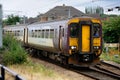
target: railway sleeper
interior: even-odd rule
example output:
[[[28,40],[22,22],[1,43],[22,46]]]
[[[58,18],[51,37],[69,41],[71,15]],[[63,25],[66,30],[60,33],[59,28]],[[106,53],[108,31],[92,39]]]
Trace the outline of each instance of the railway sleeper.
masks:
[[[113,71],[103,67],[99,65],[95,65],[95,67],[99,69],[110,73],[113,74],[120,76],[120,73],[119,75],[116,71],[115,73],[113,69]]]

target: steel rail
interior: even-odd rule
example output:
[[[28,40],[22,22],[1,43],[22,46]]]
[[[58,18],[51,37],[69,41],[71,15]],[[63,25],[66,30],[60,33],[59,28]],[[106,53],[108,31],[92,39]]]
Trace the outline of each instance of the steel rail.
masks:
[[[120,79],[120,76],[112,73],[108,71],[104,70],[102,70],[100,69],[95,66],[90,66],[89,69],[102,73],[110,76],[116,79]]]

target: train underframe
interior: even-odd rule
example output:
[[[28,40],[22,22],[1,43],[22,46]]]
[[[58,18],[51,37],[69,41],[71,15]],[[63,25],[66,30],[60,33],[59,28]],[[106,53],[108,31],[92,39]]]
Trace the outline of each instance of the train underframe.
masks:
[[[55,61],[65,65],[73,65],[79,67],[77,66],[82,67],[88,67],[92,65],[98,64],[100,61],[99,57],[96,57],[96,55],[91,53],[82,54],[76,53],[72,55],[65,55],[61,53],[54,53],[46,51],[41,50],[34,48],[30,47],[32,48],[29,47],[26,47],[26,49],[28,52],[29,53],[33,56],[38,57],[44,56],[45,58],[49,58]]]
[[[88,67],[92,65],[98,64],[100,60],[99,57],[98,57],[93,53],[87,53],[83,54],[78,53],[71,55],[68,60],[69,64],[72,64],[76,66],[84,67]]]

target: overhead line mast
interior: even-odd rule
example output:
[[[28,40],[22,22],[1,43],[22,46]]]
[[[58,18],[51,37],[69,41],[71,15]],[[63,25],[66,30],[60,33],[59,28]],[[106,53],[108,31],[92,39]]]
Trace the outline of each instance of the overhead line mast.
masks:
[[[2,46],[2,5],[0,3],[0,49]]]

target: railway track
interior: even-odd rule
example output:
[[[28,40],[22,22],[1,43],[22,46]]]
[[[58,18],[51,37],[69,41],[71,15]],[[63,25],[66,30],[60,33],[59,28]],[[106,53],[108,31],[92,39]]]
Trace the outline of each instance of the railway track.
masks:
[[[101,61],[100,64],[94,65],[95,66],[90,66],[89,69],[95,72],[95,71],[101,73],[99,74],[104,74],[104,76],[106,75],[106,77],[103,77],[98,78],[98,79],[103,80],[109,79],[110,80],[120,80],[120,66],[112,65],[114,64],[107,63],[103,61]],[[94,76],[97,77],[98,77],[98,75]],[[101,79],[101,78],[102,78],[103,79]]]
[[[51,63],[62,67],[75,72],[86,76],[87,77],[89,77],[96,80],[120,80],[120,66],[118,66],[111,64],[101,61],[100,64],[89,66],[91,67],[86,68],[82,68],[78,66],[69,65],[69,68],[68,65],[63,65],[51,59],[47,58],[45,58],[41,57],[40,59],[44,60]]]
[[[77,67],[77,69],[75,66],[69,69],[75,72],[79,73],[92,78],[92,79],[99,80],[120,80],[120,76],[119,72],[120,74],[120,69],[116,67],[118,67],[120,66],[116,66],[112,64],[104,63],[106,62],[102,62],[99,64],[91,66],[88,68],[81,68]],[[103,68],[105,69],[100,69]],[[108,70],[111,69],[112,69],[112,70]],[[100,67],[102,68],[99,68]],[[110,68],[107,68],[108,67]],[[114,72],[113,70],[114,69]]]
[[[64,66],[66,65],[61,65],[59,64],[59,66],[61,66],[65,68],[78,73],[86,76],[96,80],[120,80],[120,76],[119,72],[120,74],[120,69],[117,69],[117,66],[110,64],[104,62],[104,65],[103,62],[100,62],[102,63],[97,65],[91,66],[88,68],[82,68],[77,66],[76,68],[76,66],[72,66],[72,65],[68,67]],[[104,69],[100,69],[98,66],[103,66],[101,68],[103,67]],[[106,63],[106,66],[107,64],[106,69],[104,67]],[[113,70],[114,68],[114,71],[111,71]],[[56,63],[57,64],[58,66],[58,63]],[[111,69],[112,69],[112,70],[108,70]],[[108,67],[110,68],[107,68]]]
[[[97,71],[92,69],[86,69],[88,70],[84,70],[74,71],[76,72],[84,75],[92,78],[92,79],[99,80],[117,80],[117,79],[110,76]]]

